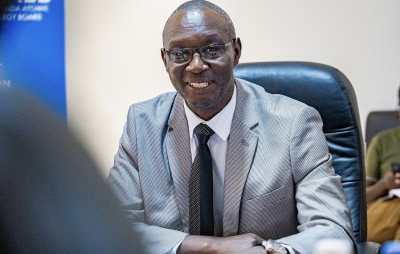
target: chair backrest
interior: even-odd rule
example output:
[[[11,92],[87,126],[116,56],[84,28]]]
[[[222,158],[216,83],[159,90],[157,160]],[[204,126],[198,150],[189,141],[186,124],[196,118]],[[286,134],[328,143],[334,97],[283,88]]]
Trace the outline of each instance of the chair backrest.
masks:
[[[363,142],[356,96],[353,88],[350,82],[343,73],[333,67],[317,63],[301,62],[261,62],[257,63],[246,63],[237,65],[234,70],[234,76],[262,86],[268,92],[274,94],[282,94],[300,101],[317,109],[321,115],[324,125],[323,129],[328,143],[329,150],[333,158],[333,165],[337,174],[342,177],[342,183],[347,197],[347,201],[351,212],[353,227],[353,234],[357,242],[364,242],[366,238],[366,214],[364,164],[364,155]]]
[[[365,139],[367,146],[369,145],[372,138],[378,133],[384,130],[397,127],[400,126],[400,122],[396,117],[396,111],[392,110],[393,111],[374,111],[369,113],[367,118]]]

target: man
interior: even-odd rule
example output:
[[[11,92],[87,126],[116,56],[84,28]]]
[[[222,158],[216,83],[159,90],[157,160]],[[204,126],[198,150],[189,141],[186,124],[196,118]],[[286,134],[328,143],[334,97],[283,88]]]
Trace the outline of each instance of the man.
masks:
[[[261,87],[233,77],[233,68],[239,61],[242,47],[240,39],[236,37],[234,27],[228,15],[220,8],[209,2],[196,0],[184,3],[171,15],[164,28],[161,56],[171,81],[178,93],[167,93],[148,101],[132,105],[130,109],[115,162],[107,182],[114,189],[134,229],[140,232],[150,253],[267,253],[260,245],[263,240],[274,239],[278,242],[267,241],[274,247],[268,253],[312,253],[314,243],[321,238],[341,238],[352,242],[350,217],[340,179],[334,172],[323,133],[321,119],[315,110],[301,103],[279,95],[268,94]],[[200,213],[198,209],[196,181],[197,165],[205,163],[203,149],[212,155],[212,180],[200,184]],[[203,200],[211,201],[213,205],[212,216],[200,216],[209,209],[203,207]],[[197,125],[206,128],[199,134]],[[202,196],[212,188],[211,195]],[[202,140],[206,135],[210,142]],[[210,235],[209,224],[213,229]]]
[[[367,182],[366,193],[368,205],[367,213],[368,219],[368,241],[383,243],[390,240],[400,240],[400,218],[399,214],[400,204],[400,152],[400,127],[396,127],[379,133],[373,138],[368,148],[366,159],[366,170]],[[397,111],[396,116],[399,120],[399,111]],[[400,104],[400,88],[399,90],[399,106]]]

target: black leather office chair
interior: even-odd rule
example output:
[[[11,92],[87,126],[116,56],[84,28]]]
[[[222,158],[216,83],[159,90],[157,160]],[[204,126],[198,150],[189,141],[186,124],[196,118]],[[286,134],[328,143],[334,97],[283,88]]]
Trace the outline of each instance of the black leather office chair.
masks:
[[[381,131],[400,126],[400,122],[396,117],[396,111],[392,110],[393,111],[373,111],[368,114],[366,126],[366,139],[365,139],[367,146],[369,145],[372,138]]]
[[[353,88],[350,82],[343,73],[333,67],[317,63],[301,62],[260,62],[258,63],[246,63],[237,65],[234,70],[234,76],[262,86],[268,92],[274,94],[282,94],[300,101],[317,109],[321,115],[324,125],[323,129],[328,143],[329,150],[333,158],[333,165],[337,174],[341,176],[352,218],[353,234],[358,244],[358,253],[379,253],[380,244],[366,241],[367,228],[366,217],[364,154],[363,141],[356,96]]]

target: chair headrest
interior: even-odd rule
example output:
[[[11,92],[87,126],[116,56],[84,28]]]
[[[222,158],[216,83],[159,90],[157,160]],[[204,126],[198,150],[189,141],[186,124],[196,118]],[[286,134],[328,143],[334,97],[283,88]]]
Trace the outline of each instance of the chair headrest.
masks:
[[[303,62],[260,62],[256,63],[246,63],[237,65],[234,70],[235,77],[249,81],[264,87],[267,92],[274,94],[282,94],[300,101],[315,108],[319,111],[324,123],[324,132],[328,132],[349,127],[354,124],[354,117],[359,121],[357,102],[354,90],[350,82],[344,74],[338,70],[330,66],[317,63]],[[353,110],[357,113],[352,115]]]

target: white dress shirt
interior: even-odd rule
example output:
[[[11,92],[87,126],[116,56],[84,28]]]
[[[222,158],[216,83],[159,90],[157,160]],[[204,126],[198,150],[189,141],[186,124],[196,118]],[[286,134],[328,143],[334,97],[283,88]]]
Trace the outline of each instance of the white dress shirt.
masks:
[[[231,124],[236,104],[236,85],[235,85],[232,97],[228,104],[216,115],[208,121],[202,119],[189,109],[184,101],[184,106],[185,114],[188,122],[192,161],[193,162],[196,155],[198,142],[193,130],[198,124],[203,123],[207,124],[215,132],[209,139],[208,143],[213,163],[213,190],[214,224],[216,236],[222,236],[222,229],[223,201],[224,179],[226,156],[228,142],[228,138],[230,131]],[[177,249],[183,240],[182,240],[169,252],[166,254],[175,254]]]
[[[235,85],[232,97],[228,104],[216,115],[208,121],[203,120],[194,113],[187,107],[186,102],[184,104],[184,108],[186,116],[188,122],[192,161],[193,162],[197,152],[198,141],[196,136],[193,131],[196,126],[201,123],[207,124],[215,133],[209,139],[208,143],[213,163],[213,196],[214,218],[215,236],[222,236],[223,232],[222,225],[223,207],[224,199],[223,195],[224,189],[224,178],[226,157],[228,142],[228,138],[230,131],[233,116],[236,104],[236,87]]]

